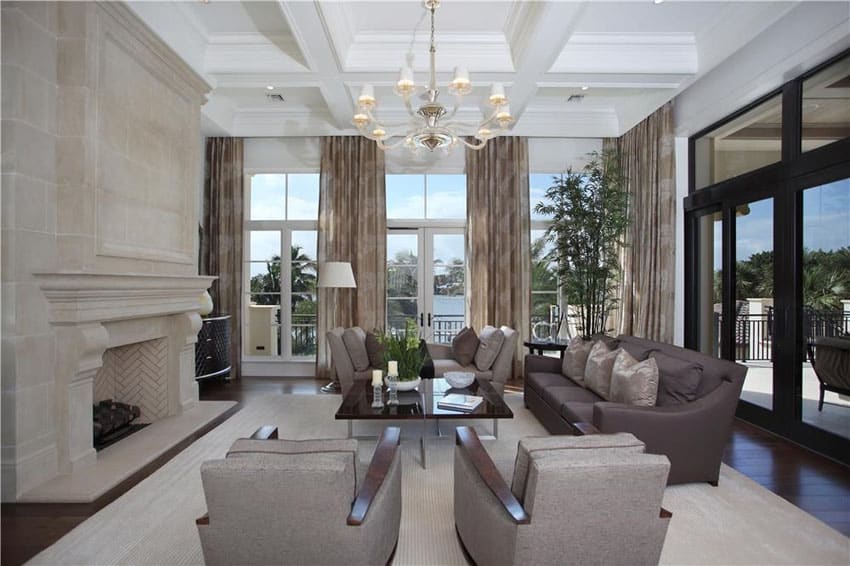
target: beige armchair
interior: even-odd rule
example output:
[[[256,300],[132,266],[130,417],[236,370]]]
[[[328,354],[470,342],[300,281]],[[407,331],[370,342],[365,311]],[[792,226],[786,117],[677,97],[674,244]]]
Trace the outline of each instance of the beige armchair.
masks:
[[[225,459],[208,461],[200,467],[208,511],[197,523],[206,564],[386,564],[392,557],[398,538],[401,513],[401,469],[398,428],[386,428],[366,471],[357,462],[357,440],[310,440],[298,441],[276,440],[276,431],[265,435],[268,439],[239,439],[232,446]]]
[[[665,456],[644,453],[644,445],[631,434],[541,437],[524,439],[519,443],[510,488],[471,427],[457,427],[454,469],[454,506],[456,531],[464,547],[476,564],[492,566],[518,564],[657,564],[671,515],[660,507],[670,465]]]
[[[503,326],[499,328],[504,333],[505,339],[491,368],[486,371],[478,370],[474,363],[464,366],[455,360],[452,354],[451,344],[429,343],[427,345],[429,354],[433,360],[435,377],[442,377],[446,372],[455,371],[465,371],[475,373],[478,378],[491,381],[495,390],[502,395],[505,383],[513,377],[514,358],[518,337],[518,332],[508,326]]]
[[[381,368],[371,366],[365,346],[366,338],[366,332],[361,328],[356,326],[351,329],[358,339],[357,352],[352,351],[343,340],[345,329],[341,327],[334,328],[327,332],[327,338],[331,353],[331,364],[335,371],[341,387],[342,395],[346,394],[356,380],[371,380],[372,370]],[[358,370],[357,367],[364,368]]]

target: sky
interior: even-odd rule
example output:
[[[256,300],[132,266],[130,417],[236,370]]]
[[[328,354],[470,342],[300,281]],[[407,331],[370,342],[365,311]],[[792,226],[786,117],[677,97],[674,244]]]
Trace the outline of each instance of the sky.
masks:
[[[850,178],[838,181],[803,191],[803,245],[806,249],[827,251],[850,246]],[[749,214],[736,217],[736,260],[745,260],[755,253],[773,250],[773,199],[767,199],[749,204]],[[721,267],[721,242],[720,223],[715,223],[714,246],[714,268],[718,271]]]

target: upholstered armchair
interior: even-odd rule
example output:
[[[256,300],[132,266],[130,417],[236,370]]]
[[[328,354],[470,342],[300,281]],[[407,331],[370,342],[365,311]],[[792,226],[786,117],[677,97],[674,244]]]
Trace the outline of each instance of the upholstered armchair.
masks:
[[[519,442],[510,488],[471,427],[457,427],[454,465],[454,512],[457,533],[468,554],[478,565],[545,564],[658,564],[671,514],[660,508],[669,467],[667,457],[644,453],[644,444],[628,433],[528,438]]]
[[[818,411],[822,411],[825,392],[829,391],[845,395],[850,395],[850,336],[846,337],[819,337],[815,339],[814,349],[810,344],[808,348],[809,358],[820,384]]]
[[[366,332],[361,328],[356,326],[349,329],[338,327],[334,328],[327,332],[327,338],[331,353],[331,363],[335,371],[340,383],[342,393],[344,396],[357,380],[371,380],[372,369],[381,369],[371,363],[366,347]],[[346,331],[350,332],[346,338]]]
[[[391,558],[397,542],[401,515],[401,469],[398,428],[387,428],[382,435],[367,470],[359,465],[356,440],[305,440],[301,441],[240,439],[233,444],[225,459],[203,462],[201,473],[208,511],[197,523],[206,564],[386,564]]]
[[[497,393],[503,394],[505,383],[512,378],[515,354],[518,337],[518,332],[508,326],[501,326],[500,329],[505,337],[499,352],[490,368],[484,371],[478,369],[474,363],[463,365],[456,361],[453,355],[451,344],[431,343],[427,344],[429,354],[433,360],[435,377],[442,377],[446,372],[455,371],[465,371],[475,373],[478,378],[490,381]]]

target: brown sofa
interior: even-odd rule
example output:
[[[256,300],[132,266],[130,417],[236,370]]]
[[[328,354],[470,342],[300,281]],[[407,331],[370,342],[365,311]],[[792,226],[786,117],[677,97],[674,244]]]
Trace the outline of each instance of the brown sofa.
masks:
[[[675,346],[629,336],[621,335],[610,345],[623,348],[638,360],[644,360],[653,352],[659,352],[688,366],[688,373],[680,379],[698,379],[693,400],[661,406],[643,407],[607,402],[592,391],[577,384],[561,373],[561,359],[534,355],[525,356],[524,403],[551,434],[580,434],[580,428],[572,423],[590,423],[603,433],[630,432],[646,444],[646,452],[666,455],[671,463],[668,484],[704,481],[717,485],[722,454],[729,437],[736,408],[747,370],[745,366]],[[677,380],[679,376],[666,372],[662,380]]]

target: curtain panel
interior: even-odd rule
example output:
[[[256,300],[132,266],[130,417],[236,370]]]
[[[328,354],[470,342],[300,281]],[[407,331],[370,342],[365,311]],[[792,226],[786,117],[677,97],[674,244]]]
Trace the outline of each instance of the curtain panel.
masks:
[[[231,340],[230,344],[231,378],[237,379],[241,377],[241,348],[243,244],[243,140],[239,138],[207,138],[205,153],[206,172],[204,188],[199,270],[201,274],[218,276],[211,286],[210,293],[217,313],[231,315]]]
[[[329,261],[346,261],[351,263],[357,287],[353,289],[318,288],[317,355],[317,377],[337,379],[331,371],[326,338],[327,331],[336,326],[348,327],[357,325],[367,330],[384,327],[386,316],[386,239],[387,235],[384,154],[374,142],[359,136],[322,137],[321,149],[318,242],[318,263]]]
[[[609,144],[615,143],[620,152],[624,175],[628,184],[632,222],[625,239],[626,244],[621,251],[623,274],[620,285],[620,302],[617,328],[619,332],[671,344],[674,337],[675,248],[675,208],[676,204],[673,112],[672,103],[668,102],[617,140],[605,140]]]
[[[508,325],[519,332],[515,362],[523,359],[523,341],[529,338],[531,292],[530,269],[530,227],[528,145],[527,138],[519,137],[492,138],[482,150],[466,149],[467,199],[467,222],[466,235],[467,257],[467,303],[469,324],[478,331],[487,324],[495,326]],[[514,375],[518,375],[521,364],[516,364]]]

